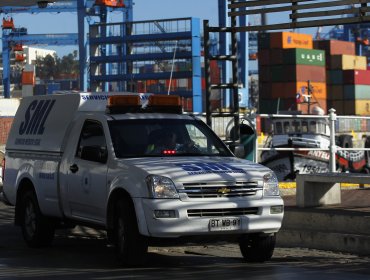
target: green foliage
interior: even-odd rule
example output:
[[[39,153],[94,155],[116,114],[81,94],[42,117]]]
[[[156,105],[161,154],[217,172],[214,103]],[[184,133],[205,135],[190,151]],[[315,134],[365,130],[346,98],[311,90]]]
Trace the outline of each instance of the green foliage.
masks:
[[[79,62],[77,57],[78,55],[77,51],[73,52],[60,58],[56,55],[52,56],[53,55],[48,55],[44,57],[36,57],[36,76],[42,79],[56,79],[60,78],[77,76],[79,69]]]

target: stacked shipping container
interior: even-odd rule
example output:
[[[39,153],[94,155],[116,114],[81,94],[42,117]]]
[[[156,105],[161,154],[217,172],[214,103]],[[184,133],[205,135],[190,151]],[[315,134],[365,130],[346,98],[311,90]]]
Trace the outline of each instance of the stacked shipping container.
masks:
[[[308,89],[309,83],[311,91],[311,103],[310,112],[316,104],[326,112],[327,106],[326,76],[325,65],[325,52],[321,50],[313,50],[313,40],[311,35],[301,34],[290,32],[279,32],[275,33],[264,33],[259,35],[258,45],[259,49],[258,53],[259,69],[259,113],[276,113],[283,110],[300,110],[307,114],[309,107],[308,102],[303,102],[305,96],[309,94]]]
[[[328,102],[329,106],[336,109],[338,115],[370,115],[370,72],[367,68],[367,58],[363,56],[356,56],[355,48],[355,44],[351,42],[335,40],[325,40],[323,41],[315,41],[314,44],[315,48],[325,50],[327,57],[327,82],[329,95],[328,96]]]

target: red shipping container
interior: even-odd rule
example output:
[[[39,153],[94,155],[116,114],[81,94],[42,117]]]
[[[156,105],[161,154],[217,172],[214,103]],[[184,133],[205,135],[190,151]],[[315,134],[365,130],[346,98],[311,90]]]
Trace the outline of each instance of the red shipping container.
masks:
[[[312,82],[319,82],[326,83],[326,68],[321,66],[305,65],[279,65],[275,66],[271,66],[271,82],[289,82],[306,81],[310,80]]]
[[[192,98],[181,98],[182,106],[184,111],[187,112],[192,112],[193,110]]]
[[[213,60],[211,61],[210,62],[210,71],[211,69],[210,75],[211,79],[211,83],[219,83],[220,81],[220,69],[218,65],[217,61]]]
[[[284,63],[283,54],[283,49],[271,49],[270,52],[270,63],[271,65],[282,64]]]
[[[272,97],[271,93],[272,91],[272,84],[270,83],[260,83],[259,86],[259,98],[266,99],[271,99]]]
[[[259,69],[258,73],[259,77],[259,81],[262,82],[271,82],[271,67],[267,66],[260,66]]]
[[[143,81],[138,81],[137,84],[137,91],[140,93],[145,93],[146,91],[145,82]]]
[[[354,42],[343,41],[339,40],[321,40],[319,41],[314,41],[314,48],[317,49],[321,49],[326,51],[327,57],[329,57],[329,55],[345,55],[343,54],[352,55],[356,55],[355,46]]]
[[[348,84],[365,85],[370,85],[370,70],[344,70],[343,73],[343,80],[344,84]]]
[[[201,80],[201,84],[202,90],[205,90],[206,88],[206,83],[205,78],[202,78]]]
[[[165,79],[166,85],[166,89],[168,89],[170,85],[171,82],[171,90],[175,89],[176,87],[177,89],[177,80],[175,79],[170,79],[172,80],[167,79],[166,81]]]
[[[10,129],[14,119],[13,117],[0,117],[0,145],[2,145],[6,144],[7,139],[9,134]]]
[[[270,65],[270,51],[268,50],[259,50],[258,53],[258,61],[259,65]]]

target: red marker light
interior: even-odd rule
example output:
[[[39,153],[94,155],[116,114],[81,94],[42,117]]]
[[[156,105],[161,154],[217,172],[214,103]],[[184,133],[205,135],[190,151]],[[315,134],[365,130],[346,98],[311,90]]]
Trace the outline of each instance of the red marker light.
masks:
[[[166,155],[172,155],[176,154],[176,150],[163,150],[162,153]]]

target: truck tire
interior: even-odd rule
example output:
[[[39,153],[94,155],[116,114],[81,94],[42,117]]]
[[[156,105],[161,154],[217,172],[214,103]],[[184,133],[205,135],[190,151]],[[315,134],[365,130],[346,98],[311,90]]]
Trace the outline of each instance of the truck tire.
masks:
[[[264,262],[270,260],[273,254],[275,246],[276,240],[276,234],[271,235],[245,235],[240,239],[239,244],[240,250],[244,259],[248,262]]]
[[[53,240],[55,231],[55,227],[52,222],[41,213],[37,200],[36,196],[34,192],[29,190],[30,191],[25,192],[20,201],[20,221],[22,233],[24,239],[28,246],[33,248],[49,246]]]
[[[125,265],[134,266],[144,264],[146,258],[148,247],[148,241],[146,237],[142,236],[139,232],[134,208],[131,201],[128,199],[122,199],[117,202],[116,206],[114,226],[115,240],[115,249],[117,258],[121,265]]]

